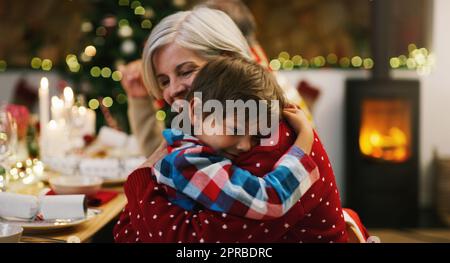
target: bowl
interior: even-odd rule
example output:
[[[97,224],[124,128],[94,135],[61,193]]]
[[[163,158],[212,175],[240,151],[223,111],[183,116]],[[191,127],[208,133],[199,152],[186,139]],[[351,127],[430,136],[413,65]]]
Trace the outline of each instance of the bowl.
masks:
[[[56,194],[66,195],[69,194],[84,194],[88,196],[95,195],[100,189],[103,183],[103,179],[99,177],[87,176],[59,176],[57,177],[53,177],[49,179],[50,186]]]
[[[0,223],[0,243],[18,243],[20,240],[23,231],[22,227],[17,225],[7,224]]]

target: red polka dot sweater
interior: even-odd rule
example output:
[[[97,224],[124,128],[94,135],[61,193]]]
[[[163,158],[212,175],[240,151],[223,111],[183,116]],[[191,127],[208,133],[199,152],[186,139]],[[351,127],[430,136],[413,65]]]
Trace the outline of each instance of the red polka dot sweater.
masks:
[[[228,242],[344,242],[348,240],[338,191],[336,185],[334,175],[327,155],[316,133],[310,157],[317,163],[320,174],[320,178],[284,216],[276,219],[266,220],[255,220],[216,212],[209,210],[187,211],[168,201],[165,186],[157,183],[149,168],[141,168],[134,171],[129,177],[124,187],[128,202],[119,219],[113,231],[115,242],[122,242]],[[272,170],[273,166],[278,160],[290,147],[296,138],[293,131],[283,122],[280,126],[280,139],[278,145],[267,147],[255,147],[250,151],[240,156],[238,160],[234,160],[238,166],[260,176]]]

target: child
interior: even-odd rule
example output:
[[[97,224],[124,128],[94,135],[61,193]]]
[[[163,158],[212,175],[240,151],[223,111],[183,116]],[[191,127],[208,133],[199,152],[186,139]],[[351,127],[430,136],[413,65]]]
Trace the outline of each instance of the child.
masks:
[[[242,182],[238,181],[240,173],[232,174],[235,168],[230,161],[216,153],[220,147],[209,147],[204,144],[222,142],[189,136],[179,136],[168,131],[165,135],[169,143],[169,154],[150,169],[145,167],[135,170],[129,177],[125,186],[128,202],[114,230],[115,242],[339,242],[347,242],[347,237],[339,197],[332,169],[324,149],[315,133],[312,149],[303,148],[305,152],[310,153],[320,172],[320,178],[305,192],[300,191],[301,198],[289,209],[288,195],[295,201],[295,190],[279,181],[270,181],[272,188],[261,184],[258,189],[268,193],[267,198],[259,198],[263,195],[250,195],[255,202],[250,204],[240,195],[229,194],[225,202],[210,197],[224,195],[212,183],[203,188],[194,182],[200,170],[190,165],[189,155],[195,153],[183,151],[182,147],[190,147],[203,153],[198,157],[213,156],[229,165],[223,169],[229,176],[229,185],[242,186]],[[233,158],[233,163],[260,177],[278,168],[285,157],[297,153],[288,153],[292,146],[297,140],[292,129],[281,120],[278,131],[279,143],[270,147],[257,145],[253,147],[241,147],[241,152],[237,153],[226,149],[223,153]],[[257,75],[248,70],[230,70],[230,65],[216,76],[207,71],[215,68],[211,64],[198,73],[192,92],[203,87],[203,98],[221,99],[221,95],[218,91],[220,86],[228,86],[225,91],[234,90],[238,93],[225,96],[232,98],[244,90],[246,85],[239,85],[232,76],[241,74],[249,85],[270,75],[263,70]],[[249,62],[241,61],[232,65],[260,70]],[[221,215],[207,209],[197,210],[194,204],[208,207],[217,211],[227,211]],[[266,97],[282,98],[275,87]],[[263,221],[251,220],[244,217],[263,218],[278,217],[285,213],[282,217]],[[238,188],[241,193],[251,193],[252,188],[244,184],[243,188]],[[284,188],[289,189],[284,196],[271,191]],[[185,209],[166,201],[168,192],[173,201]],[[201,169],[206,174],[205,178],[210,182],[215,182],[207,175],[216,175]],[[156,184],[154,176],[149,176],[150,172],[166,184]],[[272,214],[266,214],[274,204],[279,206]],[[263,209],[258,211],[252,204],[262,204]],[[177,159],[181,161],[174,166],[166,165]],[[215,63],[231,63],[239,61],[234,59]],[[295,119],[295,114],[286,114],[287,119]],[[198,189],[212,189],[217,191],[202,192]],[[244,178],[253,182],[251,175]],[[297,183],[304,183],[297,176]],[[209,166],[212,162],[207,162],[203,168]],[[242,89],[232,88],[235,84]],[[297,113],[291,109],[286,112]],[[191,185],[195,191],[189,191]],[[187,152],[188,158],[182,157]],[[298,125],[296,130],[302,132]],[[172,154],[173,159],[167,159]],[[207,95],[208,91],[214,94]],[[178,183],[173,183],[174,178]]]
[[[206,120],[210,117],[218,117],[212,113],[200,113],[200,117],[194,114],[194,109],[214,100],[222,109],[226,108],[226,103],[239,99],[243,102],[255,102],[253,106],[257,106],[260,101],[267,102],[275,99],[285,109],[285,100],[282,92],[275,79],[259,65],[240,59],[225,58],[210,62],[199,73],[186,97],[189,102],[190,119],[193,126],[201,127],[199,134],[191,136],[174,129],[166,129],[163,134],[170,148],[168,155],[154,165],[153,172],[158,182],[169,186],[178,191],[172,192],[170,200],[188,210],[192,210],[197,203],[211,210],[256,219],[269,219],[283,216],[301,197],[320,176],[315,164],[309,156],[304,153],[310,151],[313,140],[313,132],[304,116],[299,109],[292,108],[283,110],[283,115],[295,129],[298,135],[293,145],[274,167],[273,171],[260,178],[232,164],[232,159],[249,150],[258,143],[258,136],[249,136],[250,122],[256,122],[265,115],[266,119],[271,113],[279,114],[276,108],[254,109],[257,113],[257,120],[250,120],[250,116],[246,116],[245,122],[237,123],[235,112],[220,114],[218,119],[213,122],[216,126],[206,128]],[[236,130],[247,131],[246,135],[236,135]],[[196,92],[201,94],[201,100],[193,96]],[[259,128],[255,124],[254,131]]]

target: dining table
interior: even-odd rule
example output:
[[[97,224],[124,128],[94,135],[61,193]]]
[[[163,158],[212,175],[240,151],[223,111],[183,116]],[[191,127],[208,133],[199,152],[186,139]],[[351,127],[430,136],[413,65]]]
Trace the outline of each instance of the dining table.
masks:
[[[117,183],[112,185],[103,185],[101,190],[112,191],[116,191],[117,195],[107,202],[99,206],[89,207],[88,208],[96,211],[95,215],[88,218],[81,223],[65,227],[60,227],[53,229],[36,229],[23,227],[25,228],[20,241],[22,243],[86,243],[91,242],[96,235],[108,224],[113,223],[127,204],[127,200],[123,190],[123,183]],[[44,189],[49,187],[47,182],[41,182],[31,185],[26,185],[14,191],[16,193],[36,195]],[[111,241],[112,239],[112,232],[111,234]]]

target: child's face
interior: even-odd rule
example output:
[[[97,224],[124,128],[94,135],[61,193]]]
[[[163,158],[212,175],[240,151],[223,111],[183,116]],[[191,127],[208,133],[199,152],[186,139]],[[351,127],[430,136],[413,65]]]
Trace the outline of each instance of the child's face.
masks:
[[[247,135],[226,135],[229,134],[237,134],[237,130],[241,127],[238,127],[236,119],[227,117],[223,121],[222,123],[215,123],[211,126],[217,133],[210,135],[211,131],[206,130],[202,124],[203,129],[201,130],[203,131],[201,135],[196,135],[202,142],[211,147],[227,158],[232,159],[236,158],[242,153],[249,151],[250,149],[258,144],[258,139],[255,138],[255,136]],[[246,131],[245,134],[249,134]],[[247,129],[248,132],[248,126]]]

